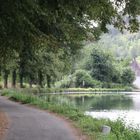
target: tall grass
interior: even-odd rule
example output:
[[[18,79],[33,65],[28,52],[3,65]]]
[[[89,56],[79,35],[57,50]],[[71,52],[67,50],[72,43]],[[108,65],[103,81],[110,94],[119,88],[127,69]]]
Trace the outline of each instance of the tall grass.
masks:
[[[33,105],[42,109],[46,109],[53,112],[64,116],[72,120],[76,127],[80,128],[83,133],[89,136],[89,139],[94,140],[140,140],[140,132],[136,129],[129,127],[126,128],[124,123],[122,120],[118,120],[114,122],[109,120],[101,119],[96,119],[89,116],[87,116],[81,111],[74,106],[73,106],[69,104],[62,104],[49,99],[49,97],[46,101],[44,98],[40,98],[36,96],[30,94],[13,91],[6,90],[1,94],[4,96],[10,97],[8,98],[15,101],[18,101],[24,104],[29,104]],[[108,135],[106,135],[102,134],[101,129],[102,125],[107,125],[111,127],[111,133]]]
[[[19,92],[30,93],[32,93],[36,95],[40,94],[49,93],[67,93],[71,92],[76,93],[84,92],[86,93],[91,92],[89,93],[104,92],[110,92],[108,93],[112,92],[114,93],[128,91],[132,91],[132,88],[130,87],[124,87],[120,88],[30,88],[16,89],[15,93],[18,89]]]

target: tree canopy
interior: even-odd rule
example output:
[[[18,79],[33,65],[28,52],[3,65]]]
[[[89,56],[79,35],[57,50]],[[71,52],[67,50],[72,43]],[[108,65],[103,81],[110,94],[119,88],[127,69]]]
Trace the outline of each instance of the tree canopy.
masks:
[[[30,84],[37,81],[41,86],[45,74],[47,78],[48,87],[51,80],[61,77],[61,72],[67,72],[67,63],[70,65],[74,59],[75,55],[82,45],[83,41],[91,40],[95,40],[99,38],[100,34],[108,31],[107,25],[111,24],[115,27],[122,31],[123,29],[128,30],[132,32],[139,30],[139,23],[138,16],[140,13],[140,0],[19,0],[12,0],[14,1],[6,0],[1,0],[0,9],[0,58],[1,69],[4,73],[5,85],[7,84],[8,75],[12,69],[13,85],[15,84],[15,76],[18,72],[21,86],[22,88],[23,84],[23,77],[30,79]]]
[[[96,36],[99,31],[107,31],[106,24],[112,24],[116,27],[120,29],[125,28],[132,31],[135,31],[139,29],[138,23],[137,16],[140,12],[140,0],[117,0],[113,1],[109,0],[68,0],[70,1],[64,0],[20,0],[22,1],[16,0],[12,1],[6,0],[2,0],[0,7],[0,31],[1,56],[3,52],[7,53],[14,49],[18,51],[24,44],[26,42],[30,42],[30,45],[35,43],[37,46],[38,42],[42,42],[47,41],[48,45],[65,46],[69,47],[69,44],[77,42],[87,38],[90,32],[96,37]],[[94,26],[95,22],[98,26],[99,30]],[[128,21],[125,21],[125,16],[127,16]]]

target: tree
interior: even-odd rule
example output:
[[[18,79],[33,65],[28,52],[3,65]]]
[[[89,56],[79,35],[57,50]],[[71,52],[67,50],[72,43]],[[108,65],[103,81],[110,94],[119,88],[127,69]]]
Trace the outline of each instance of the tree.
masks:
[[[92,51],[91,55],[90,64],[90,69],[89,69],[91,72],[92,77],[96,79],[101,81],[108,82],[112,81],[113,73],[114,69],[113,64],[113,57],[108,53],[107,53],[100,49],[100,50],[96,48],[95,47]]]
[[[39,85],[43,87],[43,86],[42,82],[45,81],[46,81],[48,87],[51,87],[51,84],[56,80],[62,77],[62,72],[63,74],[63,75],[68,71],[69,71],[70,62],[69,65],[66,64],[71,61],[69,60],[69,56],[64,54],[66,53],[63,48],[55,49],[53,47],[53,49],[49,47],[45,47],[43,48],[36,52],[36,61],[37,59],[35,66],[39,73],[38,76],[40,85],[39,83]],[[44,76],[44,80],[43,79]]]
[[[34,42],[38,43],[38,41],[47,40],[47,42],[52,44],[55,40],[59,44],[63,44],[60,46],[68,46],[69,42],[74,42],[81,41],[87,38],[90,32],[95,38],[97,34],[97,27],[93,23],[97,23],[100,31],[107,32],[106,24],[112,24],[116,27],[122,30],[124,28],[125,28],[131,31],[135,31],[139,29],[138,21],[136,17],[140,14],[140,4],[139,0],[118,0],[114,1],[106,0],[107,1],[101,0],[92,1],[90,0],[81,0],[77,1],[73,0],[69,1],[65,0],[46,0],[48,1],[42,0],[26,0],[22,1],[14,0],[16,1],[1,0],[0,12],[0,42],[1,46],[0,55],[3,56],[3,52],[7,52],[15,50],[19,50],[22,41],[26,42],[25,36],[27,36],[30,43],[34,40]],[[128,16],[129,14],[127,25],[124,16]]]
[[[7,88],[8,88],[8,78],[10,74],[11,70],[12,71],[12,87],[15,87],[16,80],[16,76],[13,74],[15,70],[16,72],[17,67],[17,63],[18,57],[16,53],[15,52],[11,52],[11,53],[8,54],[10,55],[7,55],[6,59],[1,59],[0,62],[1,70],[3,75],[4,83],[4,87]]]
[[[124,85],[128,85],[132,84],[135,79],[135,75],[133,71],[132,73],[132,70],[130,68],[126,68],[126,70],[125,68],[122,74],[122,81]]]

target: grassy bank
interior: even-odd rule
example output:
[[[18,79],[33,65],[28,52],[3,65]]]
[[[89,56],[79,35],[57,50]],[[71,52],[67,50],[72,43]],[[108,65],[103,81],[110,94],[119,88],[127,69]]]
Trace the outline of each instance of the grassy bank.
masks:
[[[61,105],[63,104],[56,103],[51,100],[52,101],[47,100],[47,101],[36,96],[27,94],[28,93],[22,93],[18,91],[16,92],[17,91],[4,90],[2,94],[3,95],[9,97],[9,99],[16,101],[19,101],[24,104],[29,104],[33,105],[42,109],[48,110],[50,111],[66,117],[73,121],[76,127],[80,128],[83,133],[87,135],[88,135],[91,140],[140,140],[140,134],[137,130],[130,127],[128,128],[126,128],[123,122],[124,121],[118,120],[115,122],[113,122],[109,120],[100,119],[100,120],[92,118],[92,117],[84,115],[84,113],[73,106],[66,104]],[[111,133],[108,135],[104,135],[101,133],[101,129],[102,125],[106,125],[111,126]]]
[[[121,88],[30,88],[18,89],[19,92],[23,92],[36,94],[45,93],[63,93],[67,92],[67,93],[71,92],[76,93],[83,92],[88,93],[88,92],[92,93],[103,92],[110,92],[108,93],[113,92],[115,93],[120,92],[131,91],[134,89],[131,87],[123,87]]]

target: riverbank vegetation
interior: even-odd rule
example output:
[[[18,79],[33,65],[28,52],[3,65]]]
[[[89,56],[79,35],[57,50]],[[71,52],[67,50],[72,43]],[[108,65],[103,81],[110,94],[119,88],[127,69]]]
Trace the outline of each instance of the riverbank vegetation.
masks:
[[[71,93],[75,94],[78,93],[76,94],[81,93],[92,93],[90,94],[94,93],[92,94],[97,93],[109,93],[113,92],[111,93],[115,92],[113,93],[124,92],[128,92],[134,90],[130,87],[125,86],[127,87],[117,88],[20,88],[16,89],[17,91],[22,92],[26,92],[34,94],[42,94],[44,95],[48,93],[53,94],[66,94],[64,93],[69,94],[69,93],[73,94]],[[12,88],[11,90],[13,90]]]
[[[132,87],[132,84],[135,78],[135,75],[130,68],[130,61],[127,59],[121,60],[117,60],[117,58],[112,55],[112,52],[107,51],[100,47],[96,47],[92,45],[91,46],[87,46],[82,50],[79,60],[74,63],[75,66],[72,73],[63,77],[62,80],[55,82],[55,87],[60,88],[68,88],[72,87],[79,88],[79,87],[86,88],[90,88],[88,87],[95,88],[122,88],[126,86],[128,86]]]
[[[25,88],[30,87],[51,88],[55,89],[72,88],[76,90],[76,88],[89,88],[99,89],[103,88],[103,90],[108,88],[113,89],[126,89],[126,87],[133,87],[132,84],[135,78],[135,75],[130,68],[130,62],[126,59],[122,60],[118,60],[113,56],[111,52],[107,52],[100,47],[90,46],[88,49],[88,45],[87,48],[85,47],[77,54],[71,56],[72,60],[67,60],[68,56],[65,56],[63,49],[59,51],[54,53],[54,52],[46,49],[40,52],[38,52],[34,55],[35,61],[31,62],[27,62],[26,56],[25,54],[24,67],[22,77],[19,70],[14,71],[10,72],[11,67],[7,68],[7,72],[1,70],[4,80],[0,80],[4,82],[4,87],[7,88],[8,86],[8,75],[10,80],[9,81],[12,85],[12,87],[18,87]],[[18,69],[20,66],[18,61],[14,63],[10,62],[10,65],[16,65]],[[74,57],[77,57],[77,60],[73,61]],[[72,63],[69,67],[67,63]],[[90,52],[86,51],[90,49]],[[84,55],[83,58],[80,57]],[[18,83],[16,86],[16,82]],[[38,70],[41,69],[41,71]]]
[[[55,100],[51,100],[32,95],[28,93],[22,93],[18,91],[5,90],[2,94],[3,96],[7,96],[9,99],[25,104],[33,105],[38,108],[50,111],[58,114],[64,116],[69,119],[72,120],[73,124],[78,128],[85,134],[89,136],[89,139],[94,140],[139,140],[140,138],[140,132],[136,129],[135,129],[130,126],[126,127],[124,122],[120,119],[116,121],[113,122],[113,121],[102,119],[96,119],[89,116],[85,115],[83,111],[75,107],[71,104],[67,104],[66,102],[56,102]],[[111,133],[108,135],[103,134],[101,129],[102,127],[102,125],[107,125],[111,127]]]

